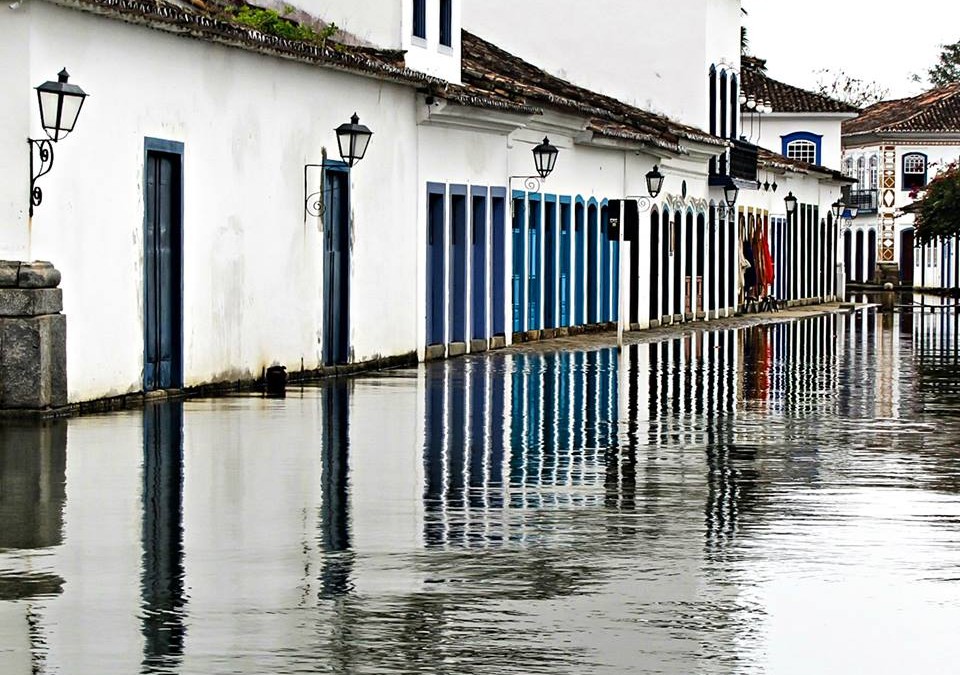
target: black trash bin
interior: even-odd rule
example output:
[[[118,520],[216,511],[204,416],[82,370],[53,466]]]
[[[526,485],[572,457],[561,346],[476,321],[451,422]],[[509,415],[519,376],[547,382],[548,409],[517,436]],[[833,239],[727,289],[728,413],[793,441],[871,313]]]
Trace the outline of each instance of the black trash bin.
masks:
[[[275,396],[285,396],[285,392],[287,381],[287,375],[285,366],[277,365],[267,368],[266,375],[266,391],[268,395]]]

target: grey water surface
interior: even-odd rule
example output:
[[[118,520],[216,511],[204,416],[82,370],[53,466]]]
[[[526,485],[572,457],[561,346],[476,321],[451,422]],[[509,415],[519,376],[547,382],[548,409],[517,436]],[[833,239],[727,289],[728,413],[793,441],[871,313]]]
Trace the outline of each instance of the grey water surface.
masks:
[[[742,329],[693,332],[675,340],[592,351],[557,351],[549,344],[288,390],[284,400],[254,394],[153,405],[143,410],[30,425],[0,425],[0,670],[1,674],[519,673],[958,673],[960,668],[960,348],[952,310],[883,315],[861,312]]]

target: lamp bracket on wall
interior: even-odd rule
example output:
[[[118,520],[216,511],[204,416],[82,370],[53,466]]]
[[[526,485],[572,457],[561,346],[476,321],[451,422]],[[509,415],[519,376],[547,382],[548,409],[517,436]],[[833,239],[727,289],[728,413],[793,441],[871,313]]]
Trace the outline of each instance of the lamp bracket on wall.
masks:
[[[527,192],[538,192],[541,190],[543,183],[543,179],[539,176],[509,176],[509,184],[511,191],[514,189],[514,183],[522,184],[524,188]]]
[[[635,200],[638,204],[638,209],[641,214],[649,211],[653,208],[654,200],[647,196],[633,196],[629,195],[624,198],[631,200]]]
[[[41,205],[43,198],[42,189],[36,185],[37,180],[48,173],[52,168],[54,160],[53,142],[48,139],[35,140],[28,139],[30,151],[30,197],[29,216],[32,217],[34,213],[34,207]]]
[[[309,188],[308,177],[309,169],[314,168],[322,169],[324,164],[306,164],[304,167],[304,211],[305,209],[304,222],[308,215],[323,219],[325,211],[325,206],[324,191],[321,184],[321,190],[310,193]]]

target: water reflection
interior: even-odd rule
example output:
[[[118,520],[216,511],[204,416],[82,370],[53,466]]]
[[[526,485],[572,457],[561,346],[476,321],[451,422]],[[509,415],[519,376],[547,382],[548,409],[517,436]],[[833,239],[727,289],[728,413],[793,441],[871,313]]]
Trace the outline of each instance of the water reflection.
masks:
[[[350,443],[348,382],[337,381],[324,388],[321,393],[323,406],[321,481],[322,487],[320,508],[322,549],[325,553],[321,575],[321,596],[327,598],[339,596],[347,593],[352,589],[351,572],[353,561],[350,538],[350,505],[348,488],[349,478],[349,454]]]
[[[67,427],[64,421],[49,422],[40,426],[7,421],[0,425],[0,529],[0,550],[41,550],[59,545],[62,541],[63,509],[65,499],[66,439]],[[55,574],[0,567],[0,601],[26,599],[37,596],[54,595],[61,591],[63,580]]]
[[[184,590],[183,497],[183,405],[180,401],[162,405],[148,405],[143,413],[143,514],[142,537],[143,545],[142,568],[142,633],[144,637],[144,656],[141,673],[174,673],[183,655],[186,632],[186,600]]]
[[[0,673],[353,672],[418,673],[684,673],[785,672],[802,662],[805,672],[889,671],[892,663],[937,673],[936,655],[954,643],[951,629],[960,619],[960,499],[958,330],[952,314],[918,312],[887,315],[860,312],[739,330],[695,331],[675,340],[580,352],[528,348],[289,391],[285,399],[242,397],[151,406],[141,412],[76,420],[26,431],[0,427],[0,646]],[[902,636],[882,659],[864,646],[893,624]]]

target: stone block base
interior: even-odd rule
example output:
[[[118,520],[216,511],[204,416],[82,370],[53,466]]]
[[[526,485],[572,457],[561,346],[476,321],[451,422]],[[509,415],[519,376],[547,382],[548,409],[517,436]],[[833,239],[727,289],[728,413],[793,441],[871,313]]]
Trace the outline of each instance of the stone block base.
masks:
[[[0,408],[13,409],[42,409],[65,406],[67,402],[66,357],[66,318],[62,313],[31,317],[0,317]],[[0,289],[1,297],[6,289]]]
[[[488,347],[488,343],[486,339],[472,339],[470,342],[470,353],[481,353],[487,351]]]
[[[62,292],[57,286],[60,281],[60,273],[48,262],[0,261],[0,410],[13,411],[40,411],[63,407],[67,404],[66,343],[66,317],[60,313],[62,309]]]
[[[503,349],[506,345],[506,340],[504,335],[498,335],[491,338],[489,349]]]
[[[431,345],[426,347],[425,352],[424,360],[429,361],[441,359],[445,358],[446,354],[446,349],[445,345]]]
[[[447,352],[448,357],[452,357],[461,356],[467,353],[467,346],[465,342],[454,342],[449,344]]]

